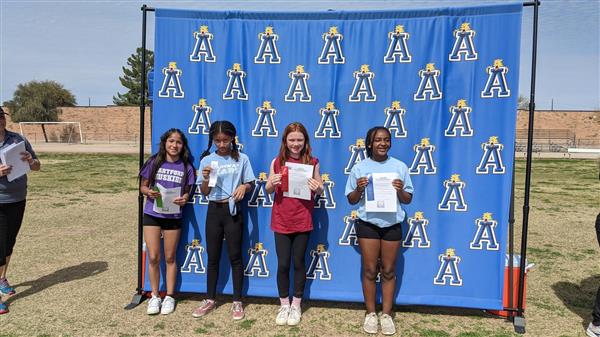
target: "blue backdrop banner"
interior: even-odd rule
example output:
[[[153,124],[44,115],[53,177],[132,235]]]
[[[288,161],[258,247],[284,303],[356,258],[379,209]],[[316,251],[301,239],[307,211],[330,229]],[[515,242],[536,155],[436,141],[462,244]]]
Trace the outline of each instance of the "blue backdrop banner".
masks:
[[[276,256],[270,219],[273,196],[265,192],[265,183],[271,161],[277,154],[285,126],[294,121],[302,122],[309,131],[313,152],[320,160],[325,190],[315,202],[314,227],[307,252],[306,298],[362,302],[360,254],[354,229],[355,213],[343,192],[351,167],[366,157],[364,138],[369,127],[384,125],[393,133],[391,155],[408,164],[415,191],[412,203],[406,206],[408,216],[403,225],[403,239],[398,261],[398,290],[395,303],[501,309],[514,148],[522,2],[472,7],[413,10],[348,12],[344,11],[292,13],[272,12],[156,10],[152,129],[154,151],[162,133],[173,126],[187,133],[198,170],[199,157],[207,145],[210,122],[229,119],[237,128],[240,149],[249,156],[258,180],[254,191],[243,200],[244,234],[245,294],[276,297]],[[188,292],[206,292],[205,216],[207,200],[198,192],[185,210],[182,238],[177,257],[180,270],[178,290]],[[218,291],[231,294],[229,262],[224,248]],[[146,276],[145,289],[150,287]]]

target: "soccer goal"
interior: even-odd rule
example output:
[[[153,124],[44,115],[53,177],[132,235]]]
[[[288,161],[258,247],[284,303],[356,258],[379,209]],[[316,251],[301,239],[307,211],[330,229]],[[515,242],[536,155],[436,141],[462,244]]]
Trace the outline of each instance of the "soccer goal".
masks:
[[[30,131],[27,132],[29,141],[36,143],[40,140],[45,141],[43,133],[45,132],[49,142],[70,143],[83,143],[83,137],[80,122],[19,122],[20,134],[24,136],[24,127],[38,125],[42,127],[42,130]],[[32,133],[34,139],[29,139],[31,136]]]

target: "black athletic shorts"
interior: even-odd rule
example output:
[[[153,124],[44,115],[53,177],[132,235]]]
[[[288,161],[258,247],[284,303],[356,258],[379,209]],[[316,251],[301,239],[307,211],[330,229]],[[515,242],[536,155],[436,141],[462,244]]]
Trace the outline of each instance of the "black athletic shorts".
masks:
[[[355,228],[358,238],[376,239],[388,241],[402,241],[402,230],[401,223],[398,223],[391,226],[383,228],[362,220],[358,218],[355,222]]]
[[[143,213],[143,226],[158,226],[164,230],[174,230],[181,229],[181,219],[161,218],[150,215]]]

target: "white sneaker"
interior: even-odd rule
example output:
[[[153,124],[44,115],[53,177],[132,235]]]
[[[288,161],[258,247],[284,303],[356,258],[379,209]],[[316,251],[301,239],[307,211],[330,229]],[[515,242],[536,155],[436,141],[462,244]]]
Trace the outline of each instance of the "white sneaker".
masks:
[[[586,331],[587,336],[592,337],[599,337],[600,335],[600,326],[596,326],[592,324],[594,323],[590,323],[587,328]]]
[[[293,305],[291,305],[290,308],[289,315],[287,321],[287,325],[290,326],[294,326],[299,324],[301,319],[301,308]]]
[[[147,314],[150,315],[154,315],[159,313],[161,308],[161,298],[154,295],[153,295],[151,299],[148,301]]]
[[[280,326],[285,325],[287,324],[290,311],[290,305],[282,305],[280,308],[276,317],[276,324]]]
[[[375,312],[371,312],[373,313],[368,313],[365,317],[365,319],[363,325],[363,329],[366,333],[373,334],[377,334],[378,332],[378,320],[377,316]]]
[[[166,296],[162,302],[162,304],[160,312],[163,315],[167,315],[173,312],[175,307],[175,300],[174,298],[170,296]]]
[[[394,335],[396,332],[394,322],[391,316],[387,314],[383,313],[380,317],[380,321],[382,333],[384,335]]]

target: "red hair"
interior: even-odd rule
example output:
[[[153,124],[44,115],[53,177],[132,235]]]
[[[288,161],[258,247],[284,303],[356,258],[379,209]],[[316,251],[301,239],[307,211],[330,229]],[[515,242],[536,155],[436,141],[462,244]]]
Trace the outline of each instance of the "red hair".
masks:
[[[289,151],[287,147],[287,138],[291,132],[299,132],[303,134],[304,138],[304,146],[300,153],[300,159],[303,164],[310,164],[312,160],[310,143],[308,133],[305,127],[301,123],[297,122],[293,122],[286,127],[283,133],[282,141],[278,155],[278,159],[280,167],[283,167],[290,156]]]

